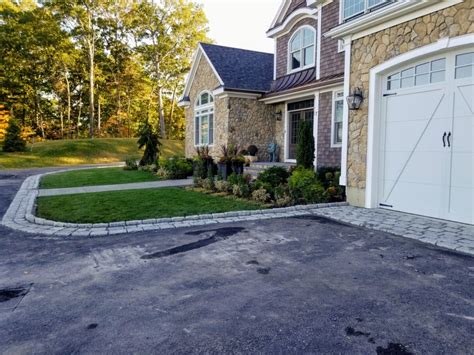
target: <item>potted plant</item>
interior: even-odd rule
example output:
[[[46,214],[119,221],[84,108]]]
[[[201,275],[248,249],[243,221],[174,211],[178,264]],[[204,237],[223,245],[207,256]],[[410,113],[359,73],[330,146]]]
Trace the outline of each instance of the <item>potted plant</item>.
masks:
[[[234,172],[234,173],[239,174],[243,174],[243,170],[245,162],[245,160],[241,154],[239,148],[236,146],[231,145],[227,146],[223,145],[221,147],[222,155],[218,163],[218,169],[219,175],[223,180],[227,180],[227,177]]]
[[[210,154],[209,147],[207,146],[200,147],[196,147],[196,156],[193,162],[193,166],[194,176],[204,179],[208,176],[210,170],[212,170],[212,173],[215,173],[217,169],[216,168],[213,158]]]
[[[258,157],[257,152],[258,154],[258,149],[255,145],[251,145],[241,152],[244,157],[245,161],[250,162],[248,163],[256,162],[258,161]]]

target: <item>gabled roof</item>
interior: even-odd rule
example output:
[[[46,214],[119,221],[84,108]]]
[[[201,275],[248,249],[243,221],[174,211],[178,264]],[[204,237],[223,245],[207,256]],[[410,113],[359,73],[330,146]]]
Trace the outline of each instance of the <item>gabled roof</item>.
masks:
[[[273,76],[273,72],[274,58],[273,54],[209,44],[202,43],[201,46],[223,82],[224,89],[234,89],[243,91],[264,92],[269,91]]]
[[[289,17],[291,13],[299,9],[310,8],[315,8],[318,4],[323,3],[323,0],[283,0],[279,8],[275,17],[272,22],[268,31],[269,32],[283,24],[288,17]]]
[[[270,90],[271,83],[273,79],[273,72],[274,58],[273,54],[242,49],[204,43],[200,43],[194,57],[191,70],[186,80],[186,85],[181,102],[188,103],[186,99],[189,95],[190,89],[201,58],[204,57],[208,62],[220,84],[219,88],[208,88],[213,90],[220,89],[223,91],[236,91],[262,94]]]

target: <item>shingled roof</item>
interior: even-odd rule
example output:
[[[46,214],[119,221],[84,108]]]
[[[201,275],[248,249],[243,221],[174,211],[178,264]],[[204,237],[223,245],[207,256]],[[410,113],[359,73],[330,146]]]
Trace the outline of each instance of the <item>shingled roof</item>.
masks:
[[[274,56],[272,54],[217,45],[201,43],[202,48],[223,82],[224,89],[264,93],[270,90],[271,85],[273,78],[273,72]]]

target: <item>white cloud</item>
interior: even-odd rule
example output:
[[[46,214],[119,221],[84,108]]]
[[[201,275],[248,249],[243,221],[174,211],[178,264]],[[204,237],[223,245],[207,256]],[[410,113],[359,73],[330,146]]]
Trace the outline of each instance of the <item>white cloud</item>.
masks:
[[[204,6],[204,10],[209,21],[210,31],[209,35],[217,44],[226,46],[249,49],[271,53],[275,50],[273,40],[266,37],[266,33],[280,5],[281,0],[194,0]]]

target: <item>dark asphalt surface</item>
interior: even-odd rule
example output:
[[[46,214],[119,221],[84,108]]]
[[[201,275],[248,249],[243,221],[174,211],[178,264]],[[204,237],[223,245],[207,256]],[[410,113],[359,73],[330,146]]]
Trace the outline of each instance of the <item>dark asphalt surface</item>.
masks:
[[[24,234],[0,226],[0,354],[47,353],[255,353],[384,354],[474,354],[474,258],[450,252],[384,233],[345,225],[321,218],[292,218],[275,220],[96,238],[53,238]],[[20,172],[0,172],[0,216],[4,213],[26,173]]]

